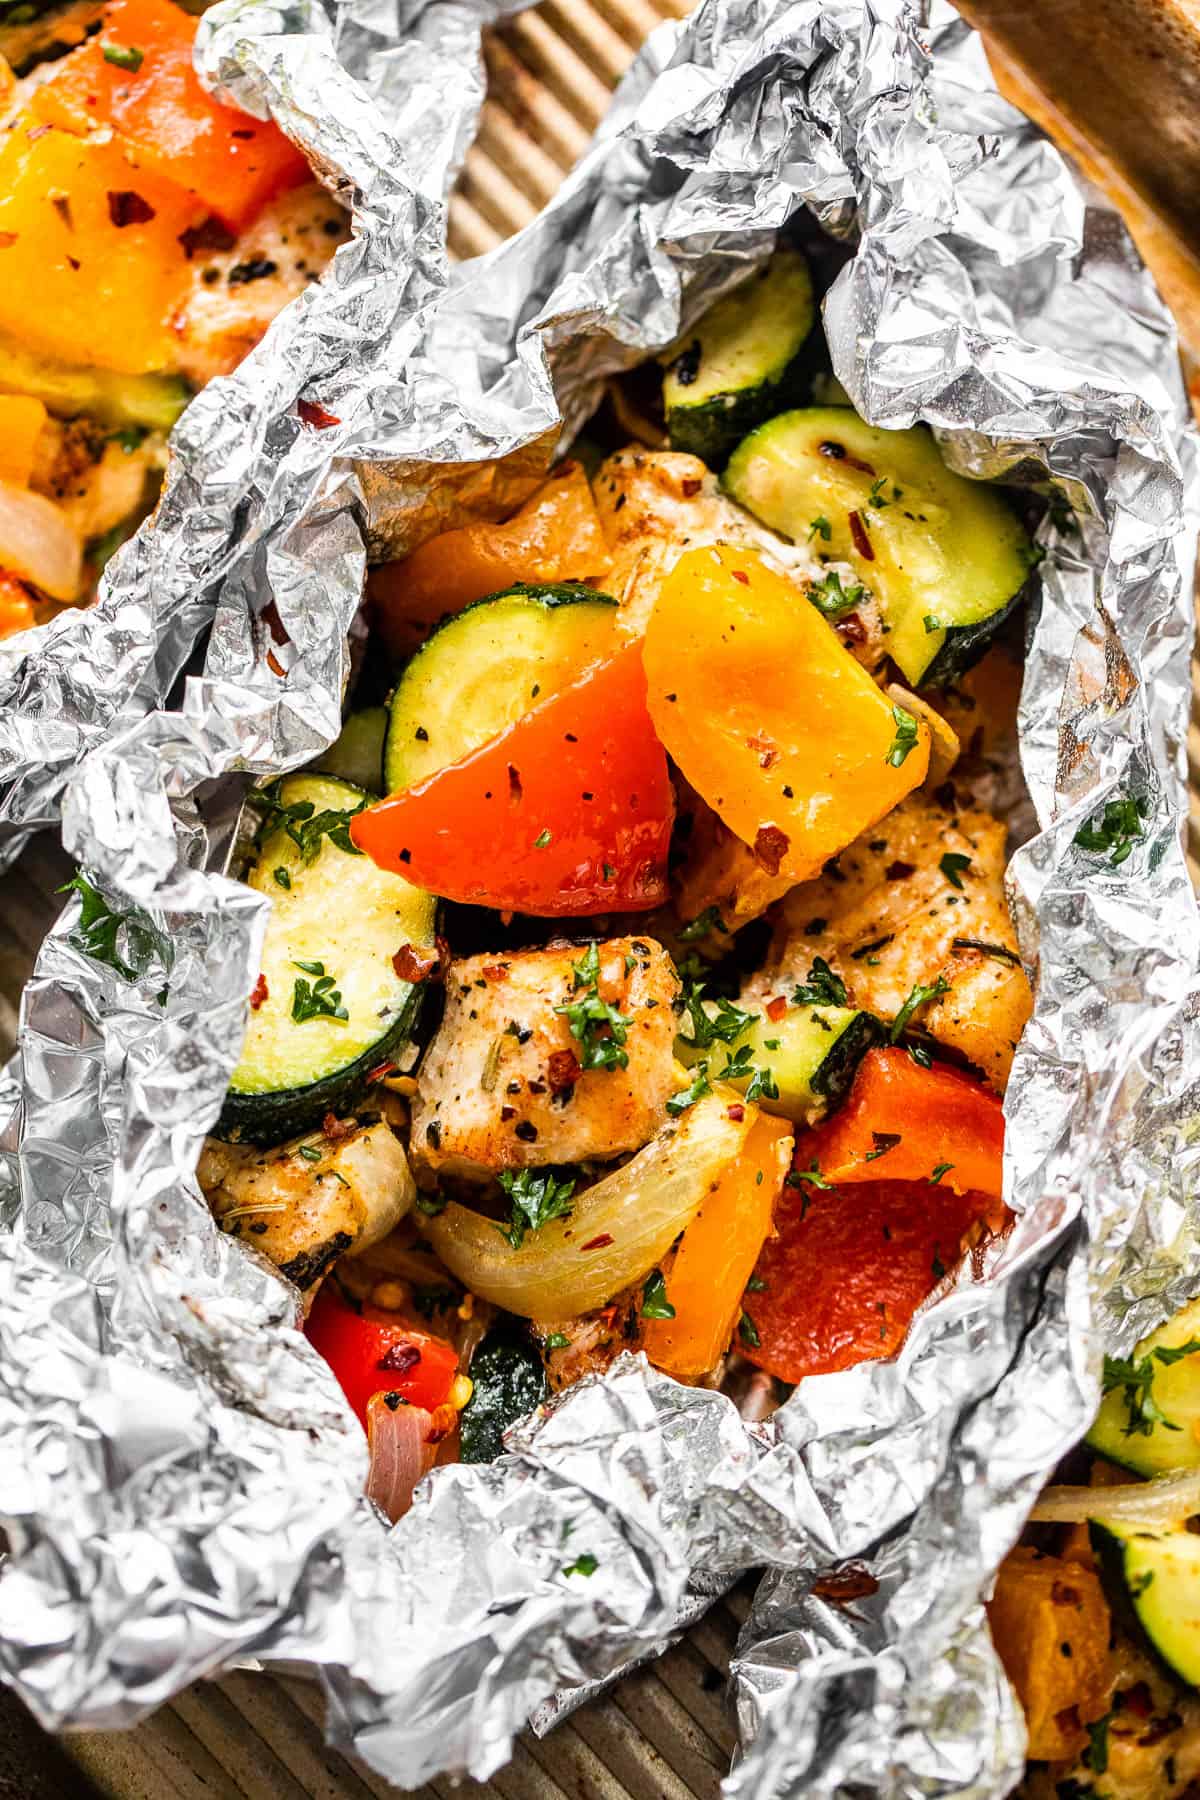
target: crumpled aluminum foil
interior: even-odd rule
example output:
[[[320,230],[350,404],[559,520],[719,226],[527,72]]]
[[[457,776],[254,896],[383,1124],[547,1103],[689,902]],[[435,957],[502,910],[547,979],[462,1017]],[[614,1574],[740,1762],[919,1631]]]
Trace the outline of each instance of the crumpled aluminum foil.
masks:
[[[110,606],[216,605],[205,665],[174,711],[103,723],[94,752],[69,772],[64,840],[135,926],[121,937],[130,980],[80,952],[73,905],[50,933],[25,998],[9,1128],[12,1231],[0,1237],[0,1506],[14,1549],[0,1573],[0,1667],[47,1724],[127,1724],[189,1680],[246,1654],[319,1668],[337,1737],[405,1785],[450,1768],[487,1776],[533,1709],[564,1688],[585,1688],[662,1643],[707,1580],[768,1566],[734,1669],[744,1748],[729,1796],[1001,1794],[1018,1778],[1024,1730],[987,1638],[980,1602],[1037,1489],[1095,1405],[1099,1341],[1124,1349],[1200,1285],[1193,1175],[1200,1142],[1200,932],[1181,847],[1194,555],[1200,484],[1171,325],[1117,220],[992,88],[977,41],[945,5],[922,19],[896,0],[707,0],[688,22],[656,32],[587,158],[549,211],[508,247],[445,276],[434,200],[315,34],[290,37],[271,8],[210,14],[208,68],[240,96],[265,100],[360,191],[358,234],[327,283],[279,321],[251,366],[186,417],[166,504],[115,570]],[[191,1172],[236,1057],[263,930],[264,902],[222,874],[246,774],[297,766],[336,731],[364,557],[514,501],[591,408],[603,377],[666,344],[807,205],[817,226],[856,247],[825,303],[836,370],[861,410],[880,423],[932,420],[957,467],[1060,488],[1076,512],[1041,531],[1047,553],[1022,702],[1022,761],[1039,828],[1014,858],[1011,887],[1038,1002],[1008,1093],[1008,1195],[1020,1218],[977,1282],[963,1280],[924,1309],[898,1359],[805,1382],[768,1425],[746,1425],[723,1395],[681,1388],[631,1356],[515,1428],[497,1465],[439,1469],[391,1531],[359,1495],[366,1449],[330,1378],[296,1331],[294,1298],[271,1269],[215,1230]],[[1074,844],[1076,830],[1119,790],[1145,801],[1145,834],[1119,868]],[[421,70],[410,93],[403,52],[387,64],[397,112],[426,107],[442,179],[461,143]],[[866,1561],[880,1585],[871,1598],[832,1607],[813,1582],[848,1557]],[[445,20],[472,36],[467,12],[439,5],[401,21],[430,46]],[[293,410],[300,391],[338,421],[315,432]],[[343,27],[370,62],[377,9]]]

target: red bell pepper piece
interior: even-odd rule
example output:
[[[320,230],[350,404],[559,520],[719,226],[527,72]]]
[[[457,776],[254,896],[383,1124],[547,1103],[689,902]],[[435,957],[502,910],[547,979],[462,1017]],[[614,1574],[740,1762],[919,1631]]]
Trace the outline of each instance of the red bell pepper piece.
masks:
[[[743,1301],[744,1319],[736,1345],[748,1359],[787,1382],[893,1355],[903,1341],[915,1311],[959,1260],[968,1234],[978,1225],[1000,1227],[1008,1214],[991,1196],[970,1192],[960,1195],[944,1185],[878,1179],[843,1189],[786,1187],[775,1213],[776,1236],[767,1239]]]
[[[44,122],[81,134],[108,125],[133,153],[137,164],[193,194],[234,232],[246,226],[274,193],[309,178],[307,161],[273,123],[218,104],[201,86],[191,63],[196,21],[169,0],[108,0],[100,33],[60,62],[48,81],[33,93],[31,107]]]
[[[398,1393],[406,1403],[432,1412],[446,1401],[458,1369],[458,1355],[453,1345],[412,1327],[392,1312],[365,1303],[360,1309],[349,1302],[335,1282],[327,1279],[318,1293],[304,1328],[310,1343],[330,1365],[346,1397],[365,1429],[370,1398],[377,1393]]]
[[[476,751],[411,788],[357,815],[351,822],[351,838],[378,864],[447,899],[543,916],[584,915],[600,912],[642,910],[661,904],[667,896],[666,863],[674,806],[666,759],[647,712],[640,644],[635,641],[554,694]]]
[[[1002,1191],[1004,1120],[1001,1101],[982,1083],[944,1066],[922,1067],[903,1048],[872,1049],[861,1061],[847,1102],[827,1123],[797,1139],[796,1168],[802,1171],[816,1165],[824,1179],[836,1185],[861,1182],[935,1180],[958,1193],[974,1190],[998,1197]]]

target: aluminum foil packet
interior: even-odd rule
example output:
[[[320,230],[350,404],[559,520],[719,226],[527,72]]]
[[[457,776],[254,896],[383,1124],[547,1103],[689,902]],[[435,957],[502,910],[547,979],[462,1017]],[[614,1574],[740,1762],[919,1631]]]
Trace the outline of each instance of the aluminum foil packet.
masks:
[[[64,788],[63,838],[123,918],[109,964],[86,953],[74,903],[50,932],[24,1000],[6,1137],[12,1179],[0,1249],[0,1508],[13,1549],[0,1571],[2,1672],[48,1725],[127,1725],[192,1679],[246,1656],[308,1663],[325,1684],[334,1736],[404,1786],[449,1769],[483,1777],[504,1763],[515,1731],[555,1692],[586,1688],[663,1644],[706,1582],[767,1568],[733,1673],[744,1748],[729,1796],[1000,1795],[1020,1777],[1024,1726],[987,1637],[981,1601],[1040,1484],[1090,1419],[1101,1342],[1122,1350],[1200,1286],[1194,1171],[1200,1142],[1200,931],[1182,848],[1198,470],[1171,324],[1119,221],[994,89],[977,40],[945,5],[922,15],[899,0],[712,0],[651,38],[586,159],[538,221],[488,258],[446,271],[437,199],[405,160],[416,142],[442,180],[462,142],[435,72],[388,52],[397,15],[372,0],[315,33],[269,6],[219,7],[202,32],[206,70],[244,103],[270,106],[356,200],[356,234],[327,279],[280,319],[243,372],[188,411],[159,517],[120,559],[93,628],[97,654],[118,667],[119,621],[177,602],[214,618],[203,665],[174,709],[104,717]],[[1013,860],[1010,885],[1038,1001],[1009,1087],[1006,1192],[1018,1221],[974,1281],[964,1276],[923,1309],[897,1359],[806,1381],[768,1424],[747,1424],[722,1394],[679,1386],[631,1355],[512,1429],[497,1464],[439,1468],[390,1530],[361,1496],[367,1448],[274,1270],[215,1229],[192,1172],[239,1049],[266,903],[224,874],[247,777],[300,765],[336,733],[365,561],[517,501],[592,410],[605,376],[653,354],[764,254],[793,217],[853,249],[823,307],[838,378],[876,424],[932,422],[953,465],[1051,494],[1021,708],[1022,763],[1037,824]],[[1117,794],[1141,805],[1143,832],[1120,864],[1076,843],[1077,830]],[[388,68],[394,132],[329,53],[342,40]],[[400,19],[424,46],[474,45],[475,20],[449,3]],[[876,1592],[839,1608],[814,1584],[849,1558],[869,1566]]]

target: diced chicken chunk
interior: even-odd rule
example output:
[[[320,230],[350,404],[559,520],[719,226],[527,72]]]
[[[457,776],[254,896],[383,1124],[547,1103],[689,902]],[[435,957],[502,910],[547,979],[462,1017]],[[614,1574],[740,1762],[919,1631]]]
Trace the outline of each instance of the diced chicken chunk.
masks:
[[[892,1021],[915,987],[947,983],[947,992],[922,1007],[914,1020],[940,1042],[961,1052],[1001,1092],[1005,1086],[1017,1040],[1033,1009],[1029,985],[1018,958],[1016,937],[1004,894],[1005,828],[987,814],[943,806],[921,791],[845,850],[820,877],[796,887],[774,908],[776,931],[771,957],[757,984],[766,995],[805,979],[816,955],[824,958],[845,983],[851,1003]]]
[[[261,338],[277,313],[319,276],[349,229],[348,217],[320,184],[311,182],[276,196],[234,242],[217,234],[214,248],[198,241],[193,254],[194,273],[192,289],[176,317],[178,371],[198,386],[233,369]]]
[[[136,431],[127,437],[83,416],[65,421],[48,418],[38,438],[30,487],[56,504],[73,532],[84,542],[101,536],[117,525],[144,514],[152,503],[166,459],[165,441],[160,434],[148,433],[139,440]]]
[[[416,1199],[414,1181],[401,1143],[384,1121],[359,1125],[329,1119],[324,1133],[311,1133],[268,1150],[207,1139],[197,1175],[219,1226],[262,1250],[300,1289],[312,1289],[340,1256],[368,1250],[395,1228]]]
[[[419,1173],[485,1180],[501,1170],[611,1158],[644,1145],[666,1120],[665,1102],[674,1090],[673,1051],[679,983],[670,957],[654,940],[633,935],[599,944],[597,995],[624,1019],[626,1066],[582,1068],[587,1049],[561,1009],[584,999],[589,987],[584,966],[587,946],[558,946],[511,955],[479,956],[454,963],[446,979],[444,1019],[421,1064],[412,1119],[412,1152]],[[598,1025],[593,1041],[604,1042],[604,1025]]]
[[[804,591],[808,583],[822,578],[828,567],[838,567],[849,581],[851,573],[842,565],[827,565],[810,545],[790,544],[722,493],[717,479],[700,459],[682,453],[630,447],[608,457],[594,477],[593,488],[602,527],[614,561],[605,586],[619,600],[621,625],[635,635],[643,632],[661,583],[685,548],[724,541],[753,548]],[[882,662],[886,647],[881,615],[873,598],[866,594],[858,608],[837,622],[836,629],[844,644],[866,668],[874,669]]]

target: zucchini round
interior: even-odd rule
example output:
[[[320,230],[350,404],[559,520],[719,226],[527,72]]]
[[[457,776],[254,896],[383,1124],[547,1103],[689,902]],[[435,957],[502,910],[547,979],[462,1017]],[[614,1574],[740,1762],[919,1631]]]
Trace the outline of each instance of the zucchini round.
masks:
[[[731,1042],[718,1041],[706,1049],[686,1040],[694,1035],[690,1025],[686,1034],[676,1039],[675,1054],[689,1068],[707,1057],[710,1074],[745,1092],[753,1076],[725,1074],[726,1063],[748,1063],[751,1069],[770,1073],[766,1092],[755,1092],[755,1100],[766,1111],[806,1126],[818,1123],[844,1099],[863,1055],[884,1036],[882,1028],[873,1015],[848,1007],[791,1003],[778,1021],[759,1015]],[[711,1019],[719,1009],[709,1001],[700,1004]]]
[[[1138,1343],[1126,1365],[1106,1364],[1106,1393],[1086,1440],[1088,1447],[1106,1459],[1145,1477],[1200,1467],[1200,1300],[1187,1305],[1170,1320]],[[1133,1377],[1135,1369],[1144,1380],[1127,1383],[1112,1379],[1126,1370]]]
[[[616,601],[577,582],[554,585],[521,584],[475,602],[443,623],[407,663],[391,699],[384,755],[385,787],[390,794],[410,787],[471,753],[526,714],[541,696],[565,685],[613,648]]]
[[[1172,1674],[1193,1687],[1200,1686],[1200,1537],[1183,1528],[1153,1532],[1124,1522],[1092,1520],[1089,1527],[1091,1541],[1111,1591],[1123,1602],[1125,1611],[1134,1617],[1150,1646]],[[1097,1489],[1097,1504],[1103,1503],[1103,1489]]]
[[[667,366],[662,387],[665,418],[672,449],[697,456],[718,469],[734,445],[758,424],[800,396],[802,367],[799,356],[816,320],[811,276],[803,254],[792,248],[782,248],[742,286],[713,306],[660,360]]]
[[[729,494],[771,528],[800,543],[815,541],[823,558],[851,566],[857,579],[874,593],[884,617],[890,655],[911,687],[942,685],[957,678],[980,655],[1020,597],[1034,561],[1034,550],[1019,520],[994,486],[959,476],[947,468],[927,427],[894,432],[869,426],[849,408],[800,409],[770,420],[737,447],[722,478]]]
[[[338,737],[328,749],[310,765],[313,771],[332,776],[364,790],[374,797],[382,792],[383,749],[387,725],[387,708],[377,705],[349,714]]]
[[[370,800],[361,789],[325,776],[305,774],[285,778],[269,791],[277,809],[267,818],[247,884],[274,901],[261,956],[262,988],[250,1012],[241,1060],[234,1071],[217,1129],[220,1135],[266,1146],[281,1142],[356,1102],[376,1066],[395,1057],[410,1039],[419,1013],[424,988],[399,977],[392,960],[405,944],[426,952],[434,948],[436,898],[378,867],[371,859],[346,848],[345,821]]]

